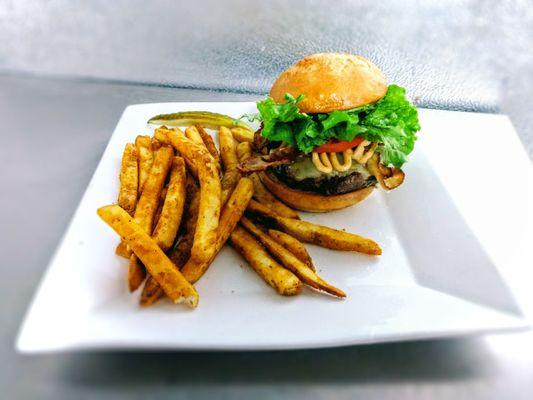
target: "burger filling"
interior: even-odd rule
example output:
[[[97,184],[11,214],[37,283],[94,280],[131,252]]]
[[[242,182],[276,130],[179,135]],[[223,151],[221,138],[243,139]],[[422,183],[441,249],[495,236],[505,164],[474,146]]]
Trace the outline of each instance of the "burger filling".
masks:
[[[378,182],[386,189],[394,188],[403,182],[404,175],[400,168],[406,161],[408,155],[413,149],[416,138],[416,132],[420,129],[416,107],[406,99],[404,89],[395,85],[391,85],[382,99],[375,103],[366,105],[349,110],[339,110],[328,113],[308,114],[299,111],[298,104],[303,98],[302,94],[296,99],[287,93],[284,104],[276,103],[270,98],[257,103],[259,114],[248,119],[261,121],[261,127],[254,142],[256,150],[263,154],[240,165],[241,172],[248,173],[266,169],[280,181],[291,188],[328,195],[342,194],[371,186]]]
[[[342,194],[362,189],[376,184],[376,178],[362,165],[358,163],[352,163],[350,167],[344,171],[333,170],[329,172],[325,173],[318,170],[309,156],[300,156],[293,162],[289,164],[274,166],[266,170],[273,175],[281,182],[293,189],[318,193],[324,195],[335,195]]]

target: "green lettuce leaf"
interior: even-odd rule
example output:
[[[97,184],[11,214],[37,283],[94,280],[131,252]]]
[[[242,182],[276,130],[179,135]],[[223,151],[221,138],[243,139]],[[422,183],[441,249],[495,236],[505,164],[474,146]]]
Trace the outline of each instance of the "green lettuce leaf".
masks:
[[[377,150],[381,155],[382,164],[400,167],[406,162],[408,154],[413,150],[416,134],[420,129],[416,107],[405,98],[405,89],[396,85],[390,85],[385,96],[381,100],[374,104],[343,111],[336,111],[326,114],[307,114],[299,112],[297,104],[303,99],[303,94],[295,98],[287,94],[285,98],[286,102],[282,104],[276,104],[270,97],[257,103],[259,113],[257,117],[263,124],[262,134],[267,140],[284,142],[297,148],[304,153],[310,153],[314,148],[334,139],[342,141],[351,141],[357,136],[361,136],[370,141],[380,143]]]

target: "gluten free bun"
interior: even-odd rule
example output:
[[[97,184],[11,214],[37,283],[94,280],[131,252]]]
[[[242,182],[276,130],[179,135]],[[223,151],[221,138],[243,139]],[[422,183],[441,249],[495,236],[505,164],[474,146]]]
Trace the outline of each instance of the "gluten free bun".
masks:
[[[304,94],[304,98],[298,105],[301,112],[310,113],[327,113],[337,110],[346,110],[361,106],[378,101],[386,94],[387,84],[385,77],[376,65],[363,57],[349,54],[333,53],[320,53],[308,56],[299,61],[281,74],[271,88],[270,95],[276,103],[285,103],[284,95],[288,93],[295,97]]]
[[[267,187],[269,191],[286,204],[296,209],[311,212],[326,212],[345,208],[357,204],[369,196],[375,187],[368,187],[340,195],[324,195],[293,189],[280,182],[274,175],[267,171],[260,174],[261,181]]]

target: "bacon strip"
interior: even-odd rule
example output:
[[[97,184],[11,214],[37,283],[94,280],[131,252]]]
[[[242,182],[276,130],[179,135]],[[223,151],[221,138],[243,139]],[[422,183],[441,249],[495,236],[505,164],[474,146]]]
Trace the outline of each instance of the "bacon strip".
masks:
[[[298,154],[298,151],[292,147],[284,147],[271,151],[269,154],[252,157],[239,164],[238,167],[239,171],[243,174],[249,174],[266,170],[269,167],[278,165],[289,164],[295,159]]]

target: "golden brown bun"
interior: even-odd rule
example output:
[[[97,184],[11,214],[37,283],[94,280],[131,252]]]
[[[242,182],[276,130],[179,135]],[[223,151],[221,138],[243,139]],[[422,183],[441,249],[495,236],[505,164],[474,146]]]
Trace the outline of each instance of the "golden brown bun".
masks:
[[[298,104],[300,111],[307,113],[327,113],[336,110],[345,110],[376,102],[385,95],[387,88],[387,82],[382,72],[371,62],[363,57],[349,54],[331,53],[321,53],[308,56],[299,61],[281,74],[271,88],[270,95],[276,103],[285,103],[284,95],[288,93],[295,97],[304,94],[304,100]]]
[[[296,209],[312,212],[327,212],[348,207],[358,203],[370,195],[374,188],[370,187],[340,195],[324,195],[292,189],[280,182],[276,177],[269,173],[260,173],[261,181],[275,196],[288,205]]]

